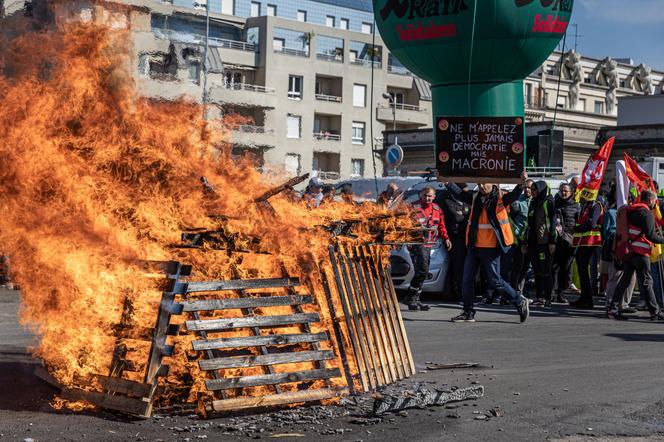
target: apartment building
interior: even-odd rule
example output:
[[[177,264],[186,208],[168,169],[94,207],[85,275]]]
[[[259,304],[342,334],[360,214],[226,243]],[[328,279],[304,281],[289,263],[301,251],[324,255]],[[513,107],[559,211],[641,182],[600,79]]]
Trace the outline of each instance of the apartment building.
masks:
[[[267,1],[237,0],[210,2],[210,26],[206,33],[206,0],[159,2],[148,0],[121,0],[132,9],[127,20],[133,36],[136,80],[140,92],[146,96],[172,99],[181,96],[201,102],[209,102],[209,118],[223,118],[231,114],[242,115],[244,121],[232,130],[231,141],[236,152],[251,151],[267,166],[284,167],[290,175],[312,172],[327,181],[373,175],[374,159],[380,176],[383,172],[382,133],[386,128],[402,130],[431,127],[431,97],[428,85],[415,77],[388,52],[379,36],[373,34],[373,15],[370,1],[346,0],[271,0]],[[203,73],[206,35],[208,44],[207,56],[208,74]]]

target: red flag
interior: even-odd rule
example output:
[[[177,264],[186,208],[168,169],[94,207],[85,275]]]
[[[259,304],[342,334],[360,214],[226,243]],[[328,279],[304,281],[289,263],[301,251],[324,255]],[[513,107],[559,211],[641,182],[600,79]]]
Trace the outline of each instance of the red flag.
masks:
[[[581,176],[581,182],[577,189],[577,201],[583,199],[587,201],[591,201],[597,198],[603,179],[611,152],[615,141],[615,137],[611,137],[588,161]]]
[[[639,192],[647,189],[656,192],[656,190],[652,178],[626,153],[624,153],[624,157],[626,169],[626,174],[630,182],[634,184],[637,188]]]

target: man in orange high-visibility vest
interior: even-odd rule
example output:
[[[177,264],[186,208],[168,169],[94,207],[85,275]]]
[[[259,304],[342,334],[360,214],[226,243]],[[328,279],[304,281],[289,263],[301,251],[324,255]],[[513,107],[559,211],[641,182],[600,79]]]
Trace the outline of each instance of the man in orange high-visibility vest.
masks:
[[[664,238],[656,232],[654,216],[652,212],[658,201],[655,193],[649,190],[644,190],[641,194],[641,202],[630,205],[627,209],[627,226],[623,225],[624,220],[619,220],[617,231],[626,231],[627,241],[623,244],[616,240],[615,249],[616,256],[625,256],[623,273],[614,292],[612,300],[607,315],[612,318],[619,319],[623,318],[618,309],[620,302],[632,279],[632,275],[636,273],[641,296],[645,301],[649,311],[651,320],[664,320],[664,315],[661,311],[655,297],[649,257],[651,253],[653,244],[664,244]],[[621,246],[625,249],[618,253]]]
[[[492,184],[480,184],[478,195],[474,197],[471,192],[463,191],[455,184],[447,184],[451,191],[460,199],[471,205],[471,213],[467,230],[466,241],[468,248],[464,266],[463,286],[462,290],[463,300],[463,312],[452,319],[452,322],[475,322],[474,302],[475,294],[475,281],[480,265],[484,269],[490,288],[505,295],[516,307],[522,323],[528,318],[529,313],[528,302],[526,298],[518,294],[513,287],[500,276],[500,259],[502,254],[508,251],[514,242],[514,238],[507,211],[507,207],[519,198],[523,191],[527,175],[525,171],[522,175],[523,183],[516,186],[514,190],[502,196],[497,186]]]

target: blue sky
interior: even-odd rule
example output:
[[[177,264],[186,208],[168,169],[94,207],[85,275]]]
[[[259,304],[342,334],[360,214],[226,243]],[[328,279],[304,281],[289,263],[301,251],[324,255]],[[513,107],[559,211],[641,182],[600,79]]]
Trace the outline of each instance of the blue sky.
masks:
[[[637,65],[642,62],[649,65],[658,70],[664,71],[664,0],[576,0],[572,18],[572,23],[578,24],[579,33],[583,36],[579,39],[578,50],[581,54],[596,58],[602,58],[609,56],[616,58],[632,58]],[[567,38],[567,47],[574,47],[574,28],[570,27]]]

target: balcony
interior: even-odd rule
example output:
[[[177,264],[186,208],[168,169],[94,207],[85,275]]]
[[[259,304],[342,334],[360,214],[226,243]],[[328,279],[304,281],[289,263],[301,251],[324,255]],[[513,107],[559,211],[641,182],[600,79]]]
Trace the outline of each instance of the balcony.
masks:
[[[395,108],[390,104],[378,104],[376,111],[376,119],[386,124],[390,124],[394,121],[398,124],[403,124],[421,126],[426,126],[431,124],[431,119],[428,113],[423,110],[420,106],[403,103],[396,103]]]
[[[259,85],[243,83],[224,83],[220,84],[212,84],[210,91],[210,101],[222,104],[226,103],[238,104],[263,108],[275,108],[277,99],[275,89]]]
[[[224,84],[223,87],[229,90],[242,90],[259,93],[270,94],[275,94],[277,89],[258,85],[241,83],[236,83],[234,84]]]
[[[337,142],[341,141],[341,135],[328,132],[316,132],[318,133],[313,133],[313,139],[319,141],[332,141]]]
[[[205,37],[201,35],[187,33],[163,29],[152,29],[155,36],[162,39],[168,39],[179,42],[203,45],[205,44]],[[209,46],[218,48],[231,49],[249,52],[257,52],[258,48],[256,44],[241,41],[211,37],[209,37],[208,40]]]
[[[274,52],[277,53],[293,56],[307,58],[309,57],[309,51],[307,50],[298,49],[283,47],[274,47]]]
[[[340,103],[342,102],[342,97],[338,96],[329,95],[323,94],[315,94],[315,96],[316,100],[329,102]]]
[[[344,60],[342,55],[334,55],[318,53],[317,52],[316,57],[319,60],[326,61],[330,62],[343,63]]]
[[[231,135],[231,140],[233,144],[238,145],[245,146],[253,148],[258,147],[272,147],[276,145],[276,137],[273,129],[268,129],[263,126],[249,125],[241,125],[234,128]]]
[[[374,61],[367,59],[356,58],[351,60],[350,63],[352,65],[365,67],[367,68],[382,69],[382,62],[380,61]]]
[[[258,48],[256,44],[246,42],[224,39],[219,38],[209,37],[208,41],[210,46],[222,48],[229,49],[239,50],[249,52],[257,52]]]
[[[400,66],[388,64],[388,73],[389,73],[397,75],[412,76],[412,73],[406,68],[402,66]]]

